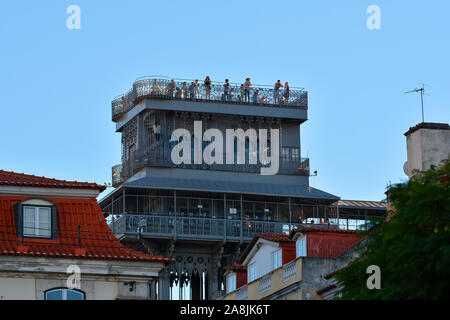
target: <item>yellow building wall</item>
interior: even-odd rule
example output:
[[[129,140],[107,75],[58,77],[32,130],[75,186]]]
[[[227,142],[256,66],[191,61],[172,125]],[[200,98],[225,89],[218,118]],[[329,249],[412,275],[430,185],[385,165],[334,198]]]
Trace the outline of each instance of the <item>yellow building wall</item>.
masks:
[[[302,258],[298,258],[295,260],[296,268],[296,277],[283,283],[283,268],[281,267],[270,272],[271,278],[271,287],[268,291],[264,292],[260,295],[259,292],[259,282],[261,278],[247,284],[248,300],[258,300],[262,299],[287,287],[293,284],[302,280]],[[297,300],[302,299],[300,289],[284,299],[291,300]],[[236,300],[236,290],[224,296],[224,300]]]
[[[234,291],[228,294],[224,297],[224,300],[236,300],[236,291]]]

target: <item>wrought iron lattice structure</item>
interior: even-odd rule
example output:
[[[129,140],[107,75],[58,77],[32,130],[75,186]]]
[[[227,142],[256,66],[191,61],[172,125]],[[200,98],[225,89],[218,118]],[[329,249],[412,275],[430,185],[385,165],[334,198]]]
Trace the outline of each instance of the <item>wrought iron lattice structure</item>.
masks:
[[[365,217],[372,213],[364,211],[362,215],[351,208],[341,211],[346,223],[341,222],[339,205],[334,205],[340,198],[309,186],[310,159],[301,157],[300,125],[308,120],[308,94],[303,88],[290,88],[288,97],[284,88],[277,90],[271,86],[253,85],[249,91],[249,100],[242,98],[241,85],[230,83],[229,90],[221,82],[212,82],[210,90],[201,83],[191,87],[193,80],[173,79],[155,76],[136,79],[131,90],[112,101],[112,119],[116,124],[116,131],[122,133],[122,163],[112,168],[113,186],[117,188],[99,202],[102,210],[109,215],[109,225],[120,240],[133,248],[174,258],[175,262],[161,274],[159,287],[162,299],[170,299],[170,291],[177,282],[182,287],[190,286],[193,299],[212,299],[221,289],[221,267],[237,261],[241,253],[254,235],[265,232],[286,233],[301,225],[349,228],[353,217]],[[186,137],[197,142],[197,151],[204,151],[207,143],[203,137],[203,130],[212,129],[222,133],[239,129],[250,133],[239,141],[245,161],[229,163],[223,161],[207,164],[203,161],[184,161],[175,165],[170,154],[176,143],[170,138],[177,128],[187,131]],[[258,158],[263,152],[271,155],[274,144],[279,146],[278,172],[273,175],[261,175],[261,163],[249,163],[250,156]],[[237,144],[233,138],[223,141],[223,151],[214,150],[221,156],[228,152],[236,154]],[[251,130],[268,132],[276,128],[277,135],[263,138],[259,136],[250,141]],[[194,127],[201,122],[201,137],[196,140]],[[190,154],[195,154],[193,142]],[[275,136],[279,141],[272,141]]]

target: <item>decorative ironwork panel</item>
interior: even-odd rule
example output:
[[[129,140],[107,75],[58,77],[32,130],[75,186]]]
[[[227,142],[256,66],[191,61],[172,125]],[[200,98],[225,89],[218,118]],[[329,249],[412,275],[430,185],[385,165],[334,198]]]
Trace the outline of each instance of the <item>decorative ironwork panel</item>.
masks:
[[[225,82],[211,82],[210,90],[205,84],[200,82],[196,83],[192,80],[176,79],[173,80],[151,77],[139,79],[133,83],[133,89],[123,95],[116,97],[112,102],[112,117],[113,121],[117,119],[132,108],[140,100],[146,97],[162,99],[192,100],[201,101],[219,101],[225,103],[233,103],[266,106],[274,106],[306,109],[308,105],[307,91],[302,88],[289,87],[291,88],[276,89],[276,86],[258,85],[252,85],[246,94],[243,84],[229,83],[229,87],[225,87]]]

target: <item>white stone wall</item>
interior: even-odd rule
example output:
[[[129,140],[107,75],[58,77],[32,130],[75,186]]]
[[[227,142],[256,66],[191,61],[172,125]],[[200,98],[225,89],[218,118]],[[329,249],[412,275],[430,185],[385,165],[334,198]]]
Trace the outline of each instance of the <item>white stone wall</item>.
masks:
[[[279,243],[275,242],[270,242],[263,239],[259,239],[255,245],[252,251],[256,249],[255,253],[248,260],[243,263],[248,266],[254,263],[256,264],[256,274],[257,272],[256,278],[259,278],[263,276],[272,271],[272,253],[279,249]],[[253,252],[249,253],[253,254]],[[257,250],[258,245],[259,247]]]
[[[415,131],[407,136],[407,152],[408,160],[404,168],[405,173],[411,178],[412,170],[416,169],[422,171],[428,170],[431,165],[439,165],[442,160],[450,159],[450,130],[428,129],[422,128]]]

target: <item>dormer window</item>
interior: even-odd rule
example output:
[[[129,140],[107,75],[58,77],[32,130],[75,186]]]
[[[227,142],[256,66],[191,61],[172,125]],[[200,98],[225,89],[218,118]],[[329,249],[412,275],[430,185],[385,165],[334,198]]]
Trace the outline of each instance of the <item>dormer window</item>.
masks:
[[[227,278],[227,289],[226,287],[227,293],[229,293],[236,290],[236,274],[230,274]]]
[[[54,239],[56,235],[56,205],[49,200],[37,198],[31,198],[18,203],[15,207],[15,217],[17,233],[19,237],[30,238],[39,238]]]
[[[51,207],[27,206],[23,206],[23,237],[38,237],[51,238]]]
[[[272,269],[274,270],[280,267],[281,267],[282,263],[282,250],[280,249],[272,253]]]
[[[257,276],[256,269],[256,264],[254,263],[248,266],[248,282],[252,282],[252,281],[256,280]]]
[[[296,241],[296,257],[306,257],[307,255],[306,240],[306,236],[303,236]]]

